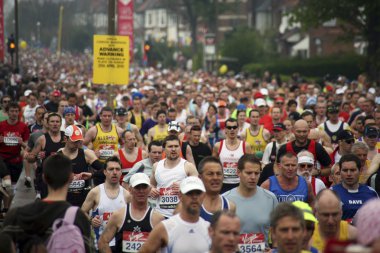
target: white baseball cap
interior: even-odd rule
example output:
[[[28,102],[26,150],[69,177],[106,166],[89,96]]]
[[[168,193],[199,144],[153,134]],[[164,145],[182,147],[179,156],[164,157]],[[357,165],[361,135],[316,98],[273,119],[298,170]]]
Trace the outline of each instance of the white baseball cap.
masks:
[[[180,126],[178,122],[176,121],[171,121],[170,123],[169,121],[168,128],[168,132],[173,131],[180,132],[181,128],[180,130]]]
[[[183,179],[180,185],[180,190],[182,194],[185,194],[189,192],[194,190],[198,190],[204,192],[206,191],[203,182],[198,177],[194,176],[190,176],[184,179]]]
[[[71,141],[75,142],[78,141],[83,141],[83,136],[82,131],[78,126],[74,125],[69,125],[65,130],[65,136],[69,137]]]
[[[137,186],[138,185],[142,184],[146,184],[146,185],[150,186],[150,180],[148,176],[144,173],[137,173],[131,176],[129,183],[130,181],[130,184],[133,188]]]
[[[259,107],[262,106],[266,106],[267,105],[264,99],[260,98],[259,98],[257,99],[256,99],[254,103],[255,105],[255,106]]]
[[[300,156],[302,157],[298,157],[298,164],[314,164],[314,159],[308,156]]]

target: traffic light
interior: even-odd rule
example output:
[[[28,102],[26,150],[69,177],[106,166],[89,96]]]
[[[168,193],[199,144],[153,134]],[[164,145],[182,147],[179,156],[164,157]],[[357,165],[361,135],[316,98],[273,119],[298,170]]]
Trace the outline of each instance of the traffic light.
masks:
[[[8,44],[7,42],[8,47],[8,51],[12,56],[15,53],[17,45],[14,38],[13,37],[9,37],[11,38],[8,38]]]
[[[149,41],[146,41],[144,45],[144,51],[147,55],[149,53],[151,49],[151,45]]]

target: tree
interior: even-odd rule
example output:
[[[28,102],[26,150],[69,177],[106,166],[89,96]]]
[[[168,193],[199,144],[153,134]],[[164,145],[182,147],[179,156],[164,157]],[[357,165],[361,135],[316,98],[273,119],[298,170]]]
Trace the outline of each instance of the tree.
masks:
[[[347,30],[352,36],[359,35],[363,40],[367,41],[366,60],[366,69],[369,79],[380,83],[380,14],[380,0],[312,0],[303,0],[292,12],[294,18],[293,21],[302,23],[307,28],[319,26],[324,22],[336,18],[340,23],[343,29]]]

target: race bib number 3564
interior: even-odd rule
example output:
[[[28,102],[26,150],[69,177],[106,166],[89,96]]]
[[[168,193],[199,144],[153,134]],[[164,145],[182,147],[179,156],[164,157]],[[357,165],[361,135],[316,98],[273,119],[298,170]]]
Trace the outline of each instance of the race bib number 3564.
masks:
[[[264,252],[265,248],[265,238],[264,234],[260,233],[250,233],[246,234],[241,234],[240,237],[239,246],[238,244],[239,252],[243,253]]]

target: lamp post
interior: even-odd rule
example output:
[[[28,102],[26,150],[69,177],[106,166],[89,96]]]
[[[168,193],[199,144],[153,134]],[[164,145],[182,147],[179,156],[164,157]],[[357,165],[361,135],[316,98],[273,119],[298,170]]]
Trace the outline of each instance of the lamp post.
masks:
[[[41,42],[40,33],[40,28],[41,24],[40,21],[37,21],[36,25],[37,27],[37,45],[38,49],[41,45],[40,46]]]

